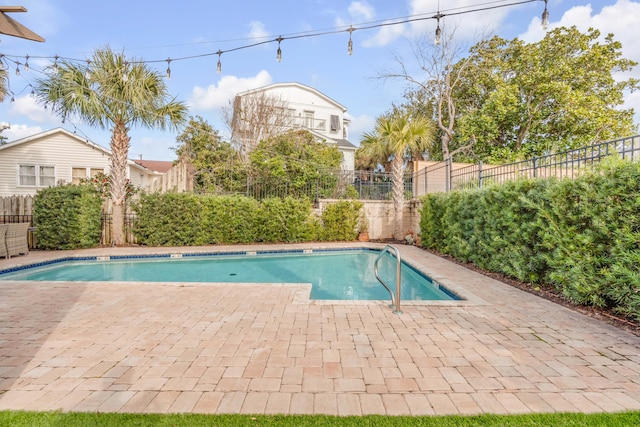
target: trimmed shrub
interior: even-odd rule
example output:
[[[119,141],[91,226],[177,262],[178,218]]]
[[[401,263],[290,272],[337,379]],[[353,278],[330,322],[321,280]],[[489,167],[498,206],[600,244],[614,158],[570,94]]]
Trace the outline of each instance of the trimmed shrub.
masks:
[[[420,224],[423,246],[471,262],[483,269],[502,273],[528,283],[545,283],[553,286],[569,300],[575,303],[610,308],[624,315],[640,319],[640,206],[640,164],[616,159],[611,159],[602,163],[598,168],[575,179],[519,180],[482,189],[443,194],[428,195],[424,197]]]
[[[35,196],[33,210],[33,222],[36,227],[36,235],[39,248],[50,250],[75,249],[95,247],[100,244],[101,234],[101,211],[102,199],[97,190],[89,186],[69,185],[41,189]]]
[[[351,241],[357,239],[359,228],[360,209],[364,206],[360,202],[351,200],[343,200],[327,205],[322,213],[321,220],[323,228],[322,233],[322,240],[329,241]]]

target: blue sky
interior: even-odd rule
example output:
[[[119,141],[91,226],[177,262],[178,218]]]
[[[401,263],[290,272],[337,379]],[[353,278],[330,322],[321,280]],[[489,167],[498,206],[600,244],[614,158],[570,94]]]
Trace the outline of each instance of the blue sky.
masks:
[[[26,6],[28,12],[9,15],[46,39],[42,44],[0,34],[0,53],[22,61],[21,72],[17,77],[14,63],[10,62],[10,84],[15,101],[5,100],[0,106],[0,121],[11,125],[3,133],[10,141],[61,126],[105,147],[109,145],[109,131],[91,127],[77,118],[63,122],[38,105],[30,95],[30,85],[55,55],[85,60],[97,48],[108,46],[138,60],[151,61],[149,65],[164,74],[170,57],[171,78],[167,82],[171,94],[189,105],[191,115],[200,115],[224,135],[229,135],[220,111],[237,92],[273,83],[294,81],[313,87],[347,107],[351,122],[350,141],[358,146],[361,133],[372,130],[374,119],[389,109],[393,102],[400,102],[406,85],[401,81],[384,81],[377,78],[382,72],[394,70],[393,55],[399,55],[409,64],[414,59],[410,52],[411,41],[426,34],[431,38],[436,28],[436,20],[428,19],[412,23],[353,31],[353,55],[347,55],[348,32],[293,39],[289,36],[364,26],[410,16],[432,16],[438,11],[466,10],[518,2],[506,0],[415,0],[399,1],[377,0],[343,1],[333,0],[285,1],[258,1],[240,0],[221,2],[198,0],[144,2],[132,0],[111,0],[107,2],[68,0],[25,0],[1,4]],[[549,0],[550,26],[576,25],[583,30],[593,26],[603,33],[612,33],[623,44],[623,56],[640,62],[640,40],[637,36],[637,27],[640,22],[640,0]],[[480,34],[496,34],[508,39],[519,37],[529,41],[538,41],[544,34],[539,24],[545,2],[534,2],[447,17],[442,20],[443,26],[455,27],[459,44],[474,44]],[[133,128],[130,157],[157,160],[173,160],[176,133]],[[277,42],[225,53],[221,57],[222,73],[216,73],[217,55],[210,54],[281,37],[282,62],[276,62]],[[636,108],[636,123],[640,122],[640,93],[627,95],[625,106]],[[640,78],[640,72],[638,68],[624,76]],[[24,72],[25,56],[29,55],[30,72]]]

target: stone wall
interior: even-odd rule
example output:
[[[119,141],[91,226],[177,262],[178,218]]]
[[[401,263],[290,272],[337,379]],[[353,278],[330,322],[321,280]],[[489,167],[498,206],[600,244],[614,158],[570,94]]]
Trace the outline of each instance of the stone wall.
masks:
[[[394,210],[392,201],[366,200],[358,200],[363,204],[363,208],[369,222],[369,236],[371,240],[380,240],[393,239],[394,223]],[[405,233],[412,231],[415,237],[419,234],[420,211],[421,204],[419,200],[406,201],[403,212],[403,229]],[[321,213],[326,205],[340,201],[331,199],[324,199],[319,201],[318,213]]]

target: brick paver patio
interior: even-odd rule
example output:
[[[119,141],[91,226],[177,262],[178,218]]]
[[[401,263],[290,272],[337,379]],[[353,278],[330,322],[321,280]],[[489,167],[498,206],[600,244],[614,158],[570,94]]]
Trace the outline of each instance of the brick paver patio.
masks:
[[[640,337],[468,270],[414,247],[399,245],[403,258],[468,299],[464,302],[404,303],[402,316],[393,314],[385,302],[332,302],[308,300],[309,285],[95,283],[39,282],[0,282],[0,409],[124,412],[170,412],[351,415],[372,414],[406,415],[552,412],[557,411],[604,412],[640,409]],[[230,250],[238,247],[206,248],[111,248],[72,252],[85,255],[126,253]],[[70,254],[66,252],[32,252],[27,256],[0,260],[0,269]]]

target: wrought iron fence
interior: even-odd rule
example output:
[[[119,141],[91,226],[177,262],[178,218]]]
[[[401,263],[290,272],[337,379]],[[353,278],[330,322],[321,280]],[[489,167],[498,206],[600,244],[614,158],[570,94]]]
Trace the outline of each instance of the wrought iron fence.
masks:
[[[280,180],[280,181],[247,178],[244,189],[237,188],[233,191],[225,191],[225,185],[210,185],[214,190],[210,193],[219,194],[239,194],[255,198],[259,200],[270,197],[306,197],[314,201],[321,199],[355,198],[367,200],[392,200],[393,183],[391,174],[385,172],[363,171],[345,171],[341,170],[327,173],[319,178],[298,183]],[[413,174],[405,174],[404,179],[405,197],[413,198]]]
[[[100,245],[105,246],[111,246],[114,244],[113,239],[113,221],[111,213],[103,213],[101,218],[102,230]],[[132,229],[136,218],[136,214],[127,212],[124,216],[124,224],[125,242],[129,244],[136,244],[136,239]]]
[[[575,178],[586,171],[591,170],[604,159],[612,155],[617,155],[622,158],[634,161],[640,160],[640,135],[600,143],[589,146],[563,152],[534,157],[530,159],[503,165],[486,165],[481,162],[473,165],[451,165],[446,162],[439,163],[414,174],[414,181],[416,185],[414,190],[417,195],[431,193],[482,187],[489,184],[498,184],[520,178]]]

